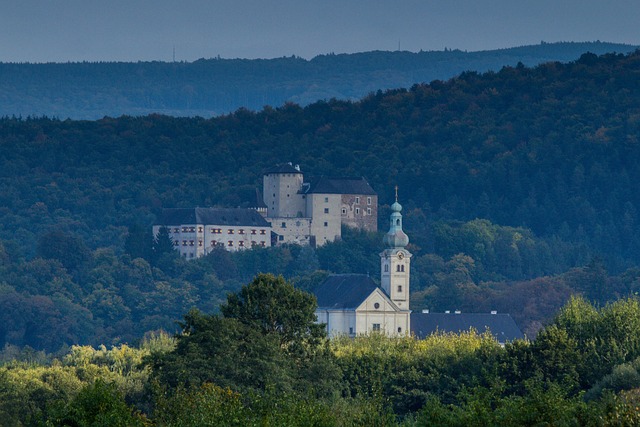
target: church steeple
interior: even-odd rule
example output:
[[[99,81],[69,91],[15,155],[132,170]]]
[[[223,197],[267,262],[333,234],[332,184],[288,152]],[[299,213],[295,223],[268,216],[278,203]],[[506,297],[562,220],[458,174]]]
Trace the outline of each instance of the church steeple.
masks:
[[[389,248],[403,248],[407,246],[409,242],[409,239],[402,229],[402,217],[401,213],[402,207],[398,202],[398,188],[396,185],[395,190],[395,202],[391,205],[390,226],[388,233],[385,235],[384,240],[385,245]]]
[[[381,260],[381,286],[395,304],[402,310],[409,310],[410,259],[412,255],[409,251],[405,249],[409,242],[409,238],[404,232],[402,228],[402,217],[401,213],[402,207],[398,201],[398,188],[396,185],[395,192],[395,201],[391,206],[390,225],[389,230],[384,237],[384,243],[387,248],[380,254]]]

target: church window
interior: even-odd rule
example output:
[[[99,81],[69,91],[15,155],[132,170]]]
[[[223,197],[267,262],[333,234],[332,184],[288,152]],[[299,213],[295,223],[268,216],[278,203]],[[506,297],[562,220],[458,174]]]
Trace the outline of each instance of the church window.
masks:
[[[380,325],[379,323],[376,323],[372,324],[372,330],[375,332],[379,332],[381,330]]]
[[[360,204],[360,197],[356,197],[355,200],[355,204]]]
[[[400,271],[403,272],[405,271],[404,265],[401,265],[400,267]]]
[[[397,290],[398,292],[402,292],[402,286],[400,285],[398,285]]]
[[[400,269],[400,265],[397,265],[396,271],[398,272],[402,271]]]
[[[371,197],[367,197],[367,205],[371,205],[372,201],[372,198]]]
[[[374,302],[374,307],[375,309],[379,309],[380,307],[380,305],[377,301],[375,304]]]

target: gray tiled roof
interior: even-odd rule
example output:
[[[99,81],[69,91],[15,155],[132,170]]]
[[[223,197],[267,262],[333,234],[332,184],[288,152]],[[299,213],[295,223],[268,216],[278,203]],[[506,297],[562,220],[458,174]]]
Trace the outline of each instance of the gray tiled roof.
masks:
[[[456,333],[469,331],[472,328],[480,333],[484,333],[488,328],[500,343],[524,338],[524,336],[514,321],[509,314],[469,313],[463,313],[459,314],[451,313],[431,313],[413,312],[411,315],[411,329],[414,335],[419,338],[424,338],[437,331],[442,332],[451,332]]]
[[[308,188],[305,189],[304,193],[337,194],[350,194],[373,195],[377,194],[369,184],[363,177],[357,178],[348,177],[342,178],[320,177],[310,181]]]
[[[325,309],[355,309],[378,287],[375,283],[369,276],[362,274],[341,274],[330,276],[314,290],[318,303],[318,308]]]
[[[256,211],[252,209],[232,208],[168,208],[163,210],[160,219],[156,221],[156,225],[170,225],[193,224],[213,225],[269,227],[269,223]]]

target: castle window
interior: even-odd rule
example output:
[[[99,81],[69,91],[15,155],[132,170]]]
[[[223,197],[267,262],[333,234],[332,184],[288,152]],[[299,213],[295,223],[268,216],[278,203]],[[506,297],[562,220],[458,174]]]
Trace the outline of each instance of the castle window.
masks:
[[[199,226],[201,227],[198,227],[198,232],[201,233],[203,232],[203,227]]]
[[[384,271],[387,272],[389,271],[389,266],[390,265],[386,264],[384,266]]]
[[[196,243],[192,240],[189,241],[189,246],[194,246],[194,243]]]
[[[324,213],[327,214],[329,213],[329,208],[324,208]]]
[[[252,229],[251,232],[252,235],[255,235],[256,234],[256,230],[254,229]]]
[[[188,228],[186,227],[182,227],[182,232],[188,232]]]
[[[360,197],[355,197],[355,204],[360,204]]]
[[[266,230],[260,230],[260,234],[263,235],[267,234],[266,233]]]
[[[203,241],[201,240],[198,241],[198,246],[201,247],[203,246]]]
[[[403,272],[405,271],[404,265],[401,265],[400,267],[400,271]]]
[[[228,241],[228,245],[229,247],[233,247],[233,241]]]
[[[371,205],[372,201],[372,198],[371,197],[367,197],[367,205]]]
[[[360,213],[360,208],[356,208],[355,211],[356,215],[359,215]]]
[[[353,327],[349,327],[349,334],[352,335],[353,335],[354,331],[353,333]]]
[[[346,215],[347,213],[347,212],[346,208],[342,208],[342,215]]]
[[[399,226],[400,226],[400,219],[397,219],[396,221],[396,225]]]
[[[286,222],[282,222],[281,224],[281,228],[286,228]]]
[[[283,235],[279,235],[278,238],[279,241],[283,241],[284,240],[284,236]]]
[[[367,208],[367,215],[371,215],[372,213],[372,212],[371,208]]]
[[[265,245],[267,244],[263,241],[259,243],[261,244],[260,245],[263,247],[267,246]]]
[[[327,197],[326,198],[325,196],[324,201],[326,204],[329,200],[329,198]]]
[[[324,222],[324,227],[328,227],[328,222]]]
[[[179,233],[180,231],[181,230],[177,227],[175,228],[174,229],[174,233]]]
[[[398,272],[402,271],[399,269],[402,267],[399,265],[397,265],[397,267],[396,271]]]
[[[402,292],[402,287],[400,284],[397,288],[398,293],[399,292]]]
[[[212,247],[216,246],[216,242],[214,239],[212,242],[211,240],[211,245]]]
[[[175,241],[174,242],[174,246],[179,246],[179,241],[177,240]]]
[[[402,332],[402,328],[400,327],[397,328],[398,333],[401,333]]]
[[[240,229],[239,232],[240,235],[244,235],[245,234],[243,229]]]
[[[244,247],[245,245],[244,246],[244,241],[239,241],[239,245],[240,247]]]
[[[380,325],[379,323],[376,323],[372,324],[372,330],[375,332],[379,332],[381,330]]]
[[[195,232],[195,227],[190,227],[189,231],[191,232]]]
[[[187,241],[185,240],[183,240],[183,244],[181,245],[186,246],[187,246]]]
[[[229,229],[228,232],[228,234],[234,234],[234,230],[233,229]]]

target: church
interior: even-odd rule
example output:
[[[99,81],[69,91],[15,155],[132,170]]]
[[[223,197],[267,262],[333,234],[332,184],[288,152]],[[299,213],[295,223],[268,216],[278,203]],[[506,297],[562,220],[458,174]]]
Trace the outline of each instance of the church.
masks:
[[[459,311],[440,313],[431,313],[427,310],[410,311],[410,263],[412,255],[406,248],[409,243],[409,239],[402,229],[402,207],[398,202],[396,187],[396,200],[392,205],[388,231],[384,237],[385,248],[380,254],[380,287],[375,283],[369,275],[359,274],[345,274],[333,275],[315,289],[318,306],[316,312],[317,322],[325,324],[330,337],[345,335],[350,337],[375,332],[391,336],[413,335],[420,339],[435,333],[460,333],[473,329],[482,334],[488,329],[500,344],[525,337],[509,314],[487,313],[463,313]]]

